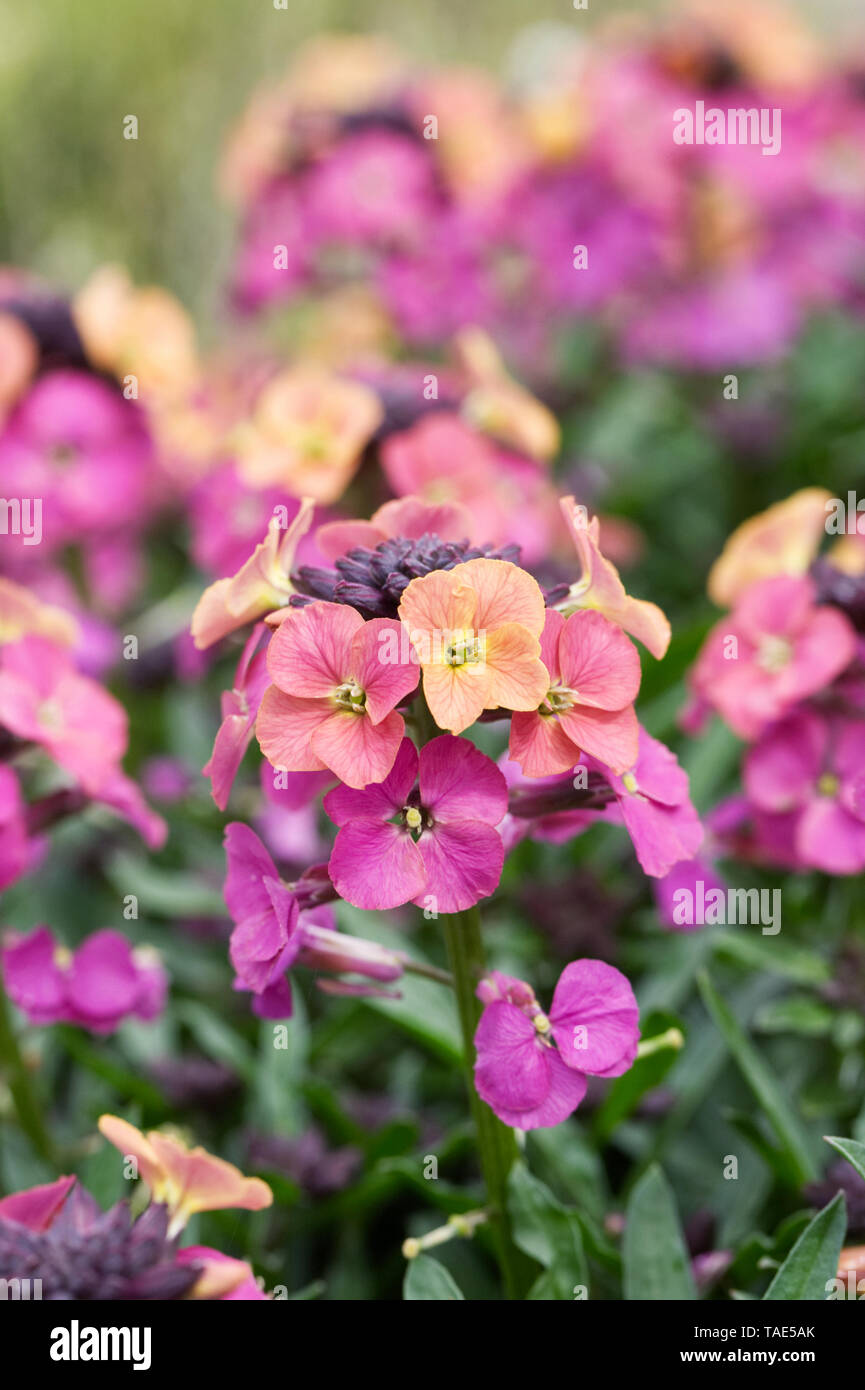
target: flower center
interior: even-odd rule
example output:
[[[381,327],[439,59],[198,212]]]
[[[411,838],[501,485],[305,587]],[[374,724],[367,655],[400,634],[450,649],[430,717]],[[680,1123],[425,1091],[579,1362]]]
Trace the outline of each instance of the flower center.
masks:
[[[543,1037],[550,1033],[551,1026],[550,1020],[547,1015],[542,1012],[539,1012],[533,1015],[532,1021],[536,1031]]]
[[[335,702],[339,708],[355,714],[364,714],[366,704],[366,692],[354,682],[347,682],[340,685],[335,692]]]
[[[468,630],[452,632],[444,647],[444,660],[447,665],[458,667],[471,664],[478,664],[484,660],[484,642],[483,637]]]
[[[835,797],[838,792],[840,784],[837,776],[828,772],[822,774],[818,780],[817,785],[817,790],[820,795],[826,797]]]
[[[792,644],[784,638],[774,635],[765,635],[762,641],[756,659],[759,666],[768,673],[775,673],[784,669],[790,661],[792,654]]]
[[[39,706],[38,715],[38,722],[45,730],[60,730],[63,726],[63,710],[58,700],[48,698]]]
[[[542,716],[551,717],[571,709],[576,701],[577,693],[569,688],[561,686],[550,687],[538,711]]]
[[[624,773],[622,779],[623,785],[629,793],[636,794],[638,790],[638,783],[635,774],[631,771]]]
[[[422,807],[415,804],[408,804],[403,807],[402,816],[404,825],[416,841],[419,840],[424,831],[432,827],[433,820],[429,813]]]

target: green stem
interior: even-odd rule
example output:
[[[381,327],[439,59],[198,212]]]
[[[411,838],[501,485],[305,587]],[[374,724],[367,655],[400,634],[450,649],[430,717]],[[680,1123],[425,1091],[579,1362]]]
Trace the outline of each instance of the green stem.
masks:
[[[517,1153],[513,1131],[501,1123],[490,1108],[480,1099],[474,1085],[473,1067],[475,1058],[474,1037],[481,1011],[475,990],[485,966],[479,909],[475,906],[465,911],[443,916],[444,931],[463,1039],[466,1076],[472,1113],[476,1129],[482,1173],[488,1194],[491,1226],[508,1299],[519,1297],[521,1256],[512,1241],[506,1204],[507,1176]]]
[[[20,1051],[11,1020],[3,983],[0,977],[0,1070],[7,1082],[21,1128],[29,1138],[34,1149],[41,1157],[49,1161],[53,1159],[53,1146],[43,1120],[30,1075]]]

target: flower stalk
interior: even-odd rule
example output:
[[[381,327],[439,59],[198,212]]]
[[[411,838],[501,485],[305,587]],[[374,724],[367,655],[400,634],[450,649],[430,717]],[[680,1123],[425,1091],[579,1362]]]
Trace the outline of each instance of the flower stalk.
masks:
[[[474,1085],[473,1069],[475,1057],[474,1036],[482,1009],[474,991],[484,971],[485,963],[479,910],[476,906],[459,913],[444,915],[442,919],[463,1041],[465,1071],[471,1108],[477,1136],[481,1168],[488,1195],[489,1221],[507,1297],[512,1299],[520,1296],[520,1255],[512,1240],[506,1202],[508,1173],[518,1153],[513,1131],[500,1122],[493,1112],[479,1097]]]
[[[6,1080],[20,1126],[41,1158],[48,1160],[53,1159],[53,1146],[44,1122],[41,1109],[32,1082],[32,1078],[22,1055],[12,1024],[8,1002],[0,974],[0,1075]]]

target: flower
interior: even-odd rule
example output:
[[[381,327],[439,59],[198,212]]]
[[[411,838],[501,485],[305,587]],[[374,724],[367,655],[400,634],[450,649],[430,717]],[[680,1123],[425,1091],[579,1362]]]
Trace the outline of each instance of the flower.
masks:
[[[238,664],[232,689],[223,693],[221,699],[222,722],[215,738],[212,754],[201,772],[210,778],[213,798],[220,810],[225,810],[238,769],[254,733],[255,723],[262,696],[269,683],[265,650],[258,650],[264,630],[264,625],[256,625],[246,642]]]
[[[448,409],[438,409],[421,417],[412,427],[390,434],[381,445],[381,463],[393,491],[400,496],[416,495],[433,504],[460,503],[473,517],[473,533],[498,546],[508,541],[518,544],[528,560],[542,559],[548,552],[551,524],[556,515],[555,500],[545,468],[534,460],[509,451]]]
[[[279,980],[297,956],[302,940],[299,928],[300,910],[296,896],[283,884],[273,861],[257,835],[243,823],[233,822],[226,827],[225,846],[228,871],[224,888],[225,900],[235,925],[230,942],[231,963],[243,984],[257,994],[262,994]]]
[[[824,489],[815,487],[800,490],[743,523],[728,537],[721,554],[710,570],[707,587],[710,598],[719,607],[731,607],[755,582],[780,575],[796,578],[804,576],[816,555],[825,532],[827,515],[826,506],[831,494]]]
[[[600,549],[599,522],[597,516],[589,520],[570,495],[562,499],[560,504],[564,518],[575,544],[582,567],[582,576],[571,588],[568,597],[557,606],[566,614],[582,608],[595,609],[643,643],[656,658],[660,659],[666,652],[671,636],[670,624],[661,610],[653,603],[628,596],[615,568],[603,555]]]
[[[515,712],[512,717],[509,753],[527,776],[544,776],[573,768],[583,750],[621,774],[637,760],[638,726],[633,706],[640,683],[640,663],[636,649],[621,629],[597,612],[579,610],[566,619],[561,613],[548,609],[541,641],[541,659],[549,674],[549,688],[539,708],[533,712]]]
[[[638,1008],[629,982],[617,969],[601,961],[584,959],[566,965],[556,986],[549,1015],[543,1014],[529,985],[496,972],[482,981],[476,992],[485,1005],[474,1039],[477,1055],[474,1069],[476,1090],[504,1124],[524,1130],[557,1125],[575,1110],[585,1095],[587,1074],[608,1077],[620,1076],[634,1063],[639,1037]]]
[[[295,495],[305,495],[322,504],[335,502],[346,488],[360,460],[361,453],[380,425],[384,413],[379,399],[369,387],[314,367],[286,369],[271,380],[260,394],[252,423],[237,433],[238,468],[243,480],[256,487],[279,484]]]
[[[809,709],[799,709],[771,727],[746,755],[743,777],[748,798],[759,811],[789,818],[793,852],[799,865],[817,868],[832,874],[860,873],[865,865],[865,719],[827,719]]]
[[[310,870],[295,884],[284,883],[273,860],[258,836],[244,824],[233,822],[226,829],[225,844],[228,869],[224,890],[226,902],[235,925],[230,941],[230,958],[238,977],[234,987],[254,992],[253,1010],[264,1018],[286,1018],[292,1014],[291,987],[284,974],[295,961],[319,971],[356,973],[376,981],[391,981],[403,975],[402,961],[380,945],[334,931],[331,911],[323,904],[334,892],[326,874],[322,880],[317,869]]]
[[[475,722],[485,709],[537,710],[548,690],[548,675],[540,659],[540,638],[545,618],[544,597],[537,582],[525,571],[506,561],[480,558],[413,580],[402,597],[398,611],[418,654],[427,704],[438,726],[458,734]]]
[[[797,578],[782,575],[758,581],[740,595],[732,612],[711,629],[690,677],[695,695],[716,709],[735,732],[745,739],[754,739],[769,723],[786,713],[795,703],[825,687],[848,666],[856,652],[856,633],[846,616],[834,608],[815,605],[816,587],[808,576]]]
[[[468,509],[458,502],[430,503],[415,495],[390,500],[380,506],[368,521],[348,520],[329,522],[319,527],[315,537],[316,544],[328,560],[335,561],[360,547],[366,550],[373,550],[387,540],[399,538],[417,541],[427,536],[450,542],[462,541],[471,534],[472,519]]]
[[[88,794],[95,794],[110,779],[127,747],[127,717],[121,705],[95,681],[77,673],[67,652],[43,637],[32,635],[0,648],[0,722],[19,738],[38,743],[59,765],[72,774]]]
[[[145,1135],[130,1123],[116,1116],[102,1115],[98,1121],[100,1133],[127,1159],[135,1158],[139,1175],[149,1189],[153,1203],[164,1203],[170,1215],[169,1236],[179,1231],[196,1212],[235,1208],[257,1211],[270,1206],[273,1200],[271,1189],[260,1178],[247,1178],[233,1165],[199,1147],[191,1149],[178,1140],[153,1129]]]
[[[423,906],[433,899],[439,912],[456,912],[469,907],[496,890],[505,856],[502,841],[496,829],[507,809],[506,781],[495,765],[468,741],[446,736],[433,739],[418,752],[408,739],[403,741],[390,775],[380,784],[357,791],[341,785],[324,797],[324,809],[339,828],[329,864],[330,876],[340,896],[357,907],[383,910],[411,901]]]
[[[408,652],[399,652],[400,626],[391,619],[374,619],[367,624],[356,610],[343,605],[320,602],[289,611],[271,641],[266,660],[273,683],[264,693],[255,728],[263,753],[274,766],[290,771],[317,771],[327,767],[352,788],[380,781],[390,772],[404,733],[404,720],[394,709],[417,685],[417,672]]]
[[[63,369],[41,375],[11,414],[0,437],[0,474],[6,496],[43,499],[44,543],[52,548],[99,533],[115,533],[120,529],[140,525],[151,501],[152,447],[136,403],[125,400],[117,388],[82,371]]]
[[[127,1016],[151,1021],[163,1010],[168,980],[155,952],[146,948],[134,949],[123,936],[109,928],[92,933],[74,953],[58,945],[48,927],[40,927],[25,936],[9,933],[0,952],[5,987],[11,1001],[26,1014],[32,1024],[41,1025],[68,1022],[100,1034],[112,1033]]]
[[[275,515],[269,523],[266,537],[256,548],[252,555],[233,577],[220,579],[206,589],[199,600],[191,621],[191,630],[196,647],[203,650],[227,634],[286,605],[294,591],[290,575],[298,542],[307,532],[312,522],[313,502],[306,497],[281,539],[281,518]]]
[[[40,635],[62,646],[71,646],[79,638],[78,625],[73,616],[62,609],[44,603],[28,589],[0,576],[0,644],[14,642],[27,635]]]
[[[618,811],[631,837],[639,862],[645,873],[653,877],[664,877],[676,862],[693,858],[702,843],[704,832],[696,811],[690,801],[688,777],[672,752],[641,727],[639,731],[639,754],[634,766],[621,777],[601,767],[616,796]],[[613,819],[610,811],[601,814]]]
[[[53,1183],[0,1200],[0,1278],[41,1280],[40,1296],[47,1301],[173,1300],[186,1296],[200,1277],[200,1266],[179,1262],[166,1207],[155,1203],[134,1219],[124,1201],[103,1212],[93,1198],[70,1177]]]
[[[0,764],[0,890],[7,887],[30,869],[38,855],[38,844],[29,838],[25,807],[16,775],[10,767]]]

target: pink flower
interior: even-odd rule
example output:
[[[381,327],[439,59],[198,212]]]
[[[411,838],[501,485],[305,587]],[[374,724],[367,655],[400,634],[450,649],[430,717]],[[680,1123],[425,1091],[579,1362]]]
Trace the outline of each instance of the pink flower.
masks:
[[[640,865],[651,877],[662,877],[680,860],[692,859],[702,843],[704,832],[696,811],[690,801],[688,777],[672,752],[641,727],[639,734],[639,755],[633,767],[621,777],[601,767],[617,798],[618,810],[632,839]]]
[[[637,760],[638,726],[633,706],[640,684],[640,665],[638,652],[620,628],[595,611],[576,612],[567,619],[554,610],[547,610],[541,645],[541,659],[549,674],[549,690],[537,712],[514,712],[511,722],[509,756],[521,766],[525,775],[540,777],[569,770],[578,761],[581,749],[621,774]]]
[[[473,519],[467,508],[457,502],[430,503],[414,495],[391,500],[378,508],[369,521],[357,520],[334,521],[321,526],[316,533],[314,541],[327,560],[332,562],[357,547],[373,549],[386,540],[398,537],[418,540],[427,535],[435,535],[445,541],[473,540]]]
[[[851,662],[857,646],[854,629],[844,614],[829,606],[816,606],[814,582],[808,577],[777,576],[756,582],[740,595],[730,615],[716,624],[707,639],[692,672],[691,683],[696,696],[710,704],[740,737],[753,740],[769,723],[785,714],[795,703],[828,685]]]
[[[74,953],[58,945],[48,927],[39,927],[25,937],[11,932],[1,952],[5,989],[12,1000],[36,1026],[66,1021],[100,1034],[112,1033],[130,1015],[148,1022],[158,1016],[164,1005],[168,979],[155,953],[146,948],[133,949],[125,937],[108,928],[93,933]]]
[[[127,747],[127,719],[119,703],[97,683],[76,671],[66,651],[42,637],[30,636],[0,649],[0,723],[20,738],[40,744],[57,763],[74,776],[88,794],[98,791],[115,770]]]
[[[265,649],[257,650],[266,629],[263,624],[258,624],[250,634],[239,660],[232,689],[223,693],[221,699],[222,722],[216,736],[212,754],[201,772],[210,778],[213,798],[220,810],[225,810],[234,780],[247,748],[252,739],[257,715],[263,694],[269,683]]]
[[[638,1008],[629,982],[617,969],[600,961],[584,959],[567,965],[556,986],[549,1015],[543,1014],[529,985],[497,973],[482,981],[476,993],[486,1004],[475,1035],[475,1083],[478,1093],[504,1124],[524,1130],[553,1126],[563,1121],[576,1109],[586,1092],[586,1074],[607,1077],[621,1076],[634,1063],[639,1037]]]
[[[393,765],[404,731],[404,721],[395,709],[416,687],[419,672],[409,653],[400,650],[401,625],[383,617],[366,623],[357,611],[345,605],[317,602],[300,609],[290,609],[271,641],[266,662],[274,684],[264,693],[255,729],[263,752],[274,766],[291,771],[318,771],[328,767],[352,788],[383,781]]]
[[[423,142],[403,133],[370,129],[344,137],[333,153],[312,166],[306,182],[306,205],[313,233],[321,239],[371,243],[378,251],[384,244],[397,244],[421,238],[437,205],[435,171]]]
[[[326,812],[340,828],[329,863],[330,876],[340,896],[357,907],[386,910],[412,900],[423,907],[432,898],[438,911],[455,912],[470,907],[497,888],[504,859],[503,843],[496,829],[507,809],[507,789],[503,776],[493,763],[466,740],[442,735],[424,746],[419,753],[408,739],[403,741],[390,775],[380,784],[358,791],[340,785],[323,798]]]
[[[793,848],[798,863],[834,874],[860,873],[865,866],[865,720],[841,719],[827,720],[811,710],[802,709],[774,725],[748,753],[744,765],[744,783],[749,798],[759,810],[777,817],[792,817]]]
[[[439,410],[424,416],[410,428],[390,435],[381,446],[381,462],[390,485],[397,494],[419,496],[429,503],[461,504],[472,516],[472,534],[481,541],[497,545],[507,542],[519,545],[524,559],[529,562],[546,556],[555,518],[555,503],[545,468],[504,448],[451,411]]]
[[[36,855],[37,847],[31,840],[28,833],[25,807],[16,775],[10,767],[0,764],[0,890],[6,888],[29,870]]]
[[[603,554],[600,547],[600,525],[598,517],[589,518],[571,495],[560,501],[562,514],[576,548],[582,571],[580,579],[572,585],[569,595],[559,606],[567,612],[586,608],[596,610],[643,643],[656,658],[662,659],[669,645],[671,633],[670,624],[660,608],[649,601],[636,599],[628,595],[615,567]]]

